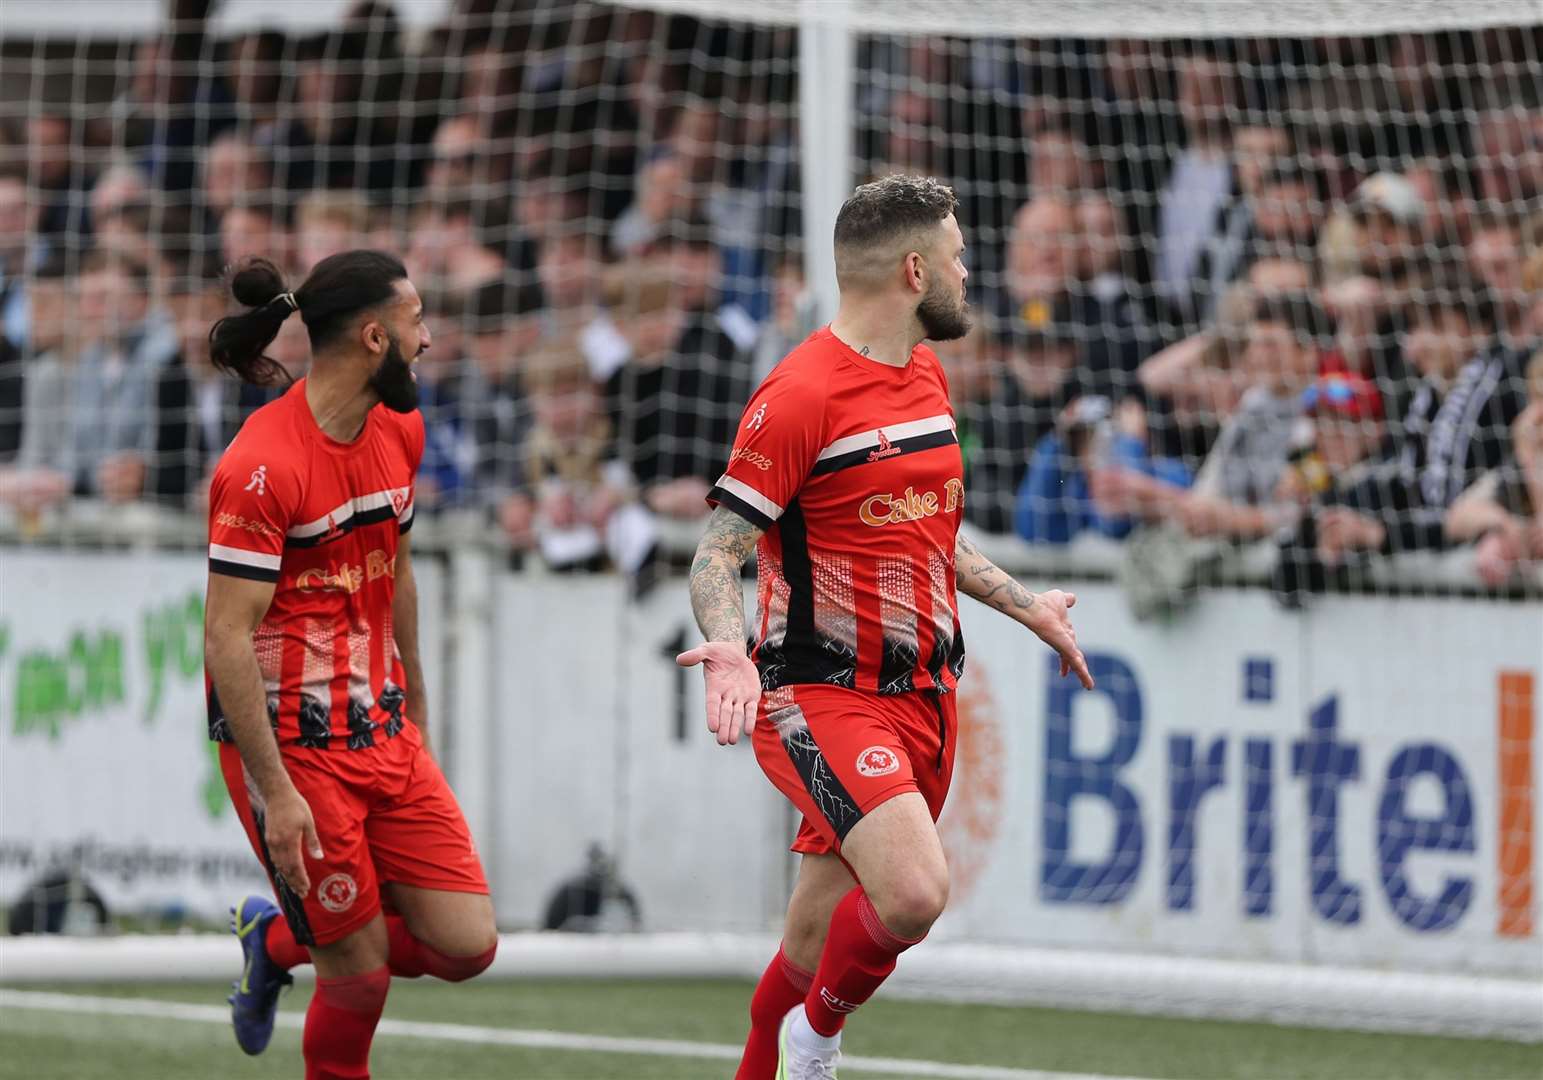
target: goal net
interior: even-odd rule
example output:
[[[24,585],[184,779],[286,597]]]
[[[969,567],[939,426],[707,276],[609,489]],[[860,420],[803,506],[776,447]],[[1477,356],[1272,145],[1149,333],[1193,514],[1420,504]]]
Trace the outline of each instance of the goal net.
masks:
[[[108,913],[153,926],[209,921],[233,889],[263,886],[200,741],[202,566],[208,472],[242,421],[283,389],[239,385],[210,367],[207,327],[228,308],[221,272],[252,255],[273,260],[293,289],[328,254],[366,245],[402,255],[434,340],[415,368],[428,439],[417,491],[427,663],[452,771],[511,929],[548,923],[564,880],[620,904],[569,912],[582,925],[766,934],[787,894],[786,817],[744,755],[725,771],[697,737],[700,692],[663,658],[694,635],[680,579],[751,389],[836,308],[831,225],[854,185],[900,172],[937,176],[956,191],[974,328],[939,343],[966,472],[965,527],[998,562],[1030,581],[1077,588],[1079,628],[1101,689],[1072,695],[1013,626],[969,612],[959,771],[943,829],[955,874],[955,907],[936,935],[960,966],[915,977],[940,993],[999,978],[1018,999],[1163,1008],[1163,982],[1184,985],[1188,1010],[1334,1020],[1351,985],[1389,1003],[1382,1024],[1475,1031],[1538,1004],[1538,714],[1543,625],[1543,2],[1235,3],[819,0],[344,0],[147,4],[3,0],[0,13],[0,883],[12,927],[91,929]],[[764,793],[746,814],[759,849],[688,874],[712,839],[679,792]],[[674,940],[649,955],[740,972],[743,950]],[[268,352],[295,379],[310,362],[303,326],[291,319]],[[606,656],[599,674],[545,655],[555,641],[597,640]],[[557,798],[579,812],[532,842],[526,824]]]

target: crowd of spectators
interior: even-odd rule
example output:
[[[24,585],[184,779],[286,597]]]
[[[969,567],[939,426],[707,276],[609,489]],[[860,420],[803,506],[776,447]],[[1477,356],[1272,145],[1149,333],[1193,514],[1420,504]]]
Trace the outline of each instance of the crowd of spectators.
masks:
[[[237,385],[210,366],[206,328],[226,307],[221,270],[251,254],[273,259],[298,281],[326,254],[362,245],[400,252],[423,296],[435,343],[417,368],[428,437],[418,496],[425,511],[474,515],[518,551],[557,567],[644,567],[661,518],[698,519],[754,383],[814,326],[801,260],[796,34],[582,3],[554,10],[520,0],[457,0],[445,26],[409,37],[384,0],[359,0],[340,29],[298,39],[273,29],[216,40],[195,21],[134,45],[120,83],[34,96],[23,120],[0,125],[0,502],[26,517],[73,499],[147,500],[200,512],[209,469],[244,417],[285,389]],[[973,526],[1046,545],[1159,532],[1200,542],[1274,544],[1277,588],[1290,601],[1346,582],[1379,557],[1472,545],[1476,574],[1498,588],[1543,565],[1543,33],[1536,27],[1358,39],[1153,42],[861,39],[856,121],[859,175],[925,170],[955,185],[970,249],[973,333],[939,348],[951,381]],[[294,319],[270,352],[291,378],[305,373],[308,342]]]

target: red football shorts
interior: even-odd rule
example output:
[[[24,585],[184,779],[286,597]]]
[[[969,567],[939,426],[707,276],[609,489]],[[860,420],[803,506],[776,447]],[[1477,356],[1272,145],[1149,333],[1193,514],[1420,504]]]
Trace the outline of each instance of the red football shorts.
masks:
[[[397,735],[360,750],[282,747],[283,764],[312,813],[324,857],[319,861],[304,855],[311,888],[303,900],[277,878],[265,844],[260,796],[250,787],[236,746],[220,744],[222,772],[234,805],[254,850],[265,866],[296,940],[304,945],[333,943],[364,926],[382,910],[381,882],[396,882],[427,889],[488,894],[486,880],[465,820],[442,771],[425,748],[416,726],[408,721]]]
[[[837,853],[849,830],[876,806],[899,794],[912,791],[922,794],[935,821],[940,814],[950,785],[957,740],[957,719],[954,695],[925,690],[896,695],[881,695],[821,684],[799,684],[762,694],[753,740],[758,762],[773,784],[804,814],[792,851],[809,854]]]

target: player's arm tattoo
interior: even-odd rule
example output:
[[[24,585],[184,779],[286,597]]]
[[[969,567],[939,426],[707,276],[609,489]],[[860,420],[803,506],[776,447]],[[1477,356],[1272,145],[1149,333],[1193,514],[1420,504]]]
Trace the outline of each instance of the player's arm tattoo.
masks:
[[[1020,622],[1026,620],[1036,604],[1037,597],[998,567],[961,533],[956,539],[956,582],[958,590]]]
[[[746,637],[741,572],[763,531],[731,510],[721,506],[714,509],[697,550],[690,574],[690,590],[694,615],[707,641],[743,642]]]

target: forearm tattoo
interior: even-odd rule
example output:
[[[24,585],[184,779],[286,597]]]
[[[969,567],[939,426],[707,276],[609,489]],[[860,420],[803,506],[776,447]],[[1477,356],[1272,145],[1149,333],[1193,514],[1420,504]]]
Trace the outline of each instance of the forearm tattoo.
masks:
[[[1037,597],[999,568],[964,536],[960,535],[956,542],[956,584],[960,591],[1001,612],[1021,621],[1035,606]]]
[[[690,590],[694,615],[706,641],[743,642],[746,636],[741,579],[741,572],[762,531],[730,509],[719,507],[712,512],[706,531],[699,544],[690,575]]]

